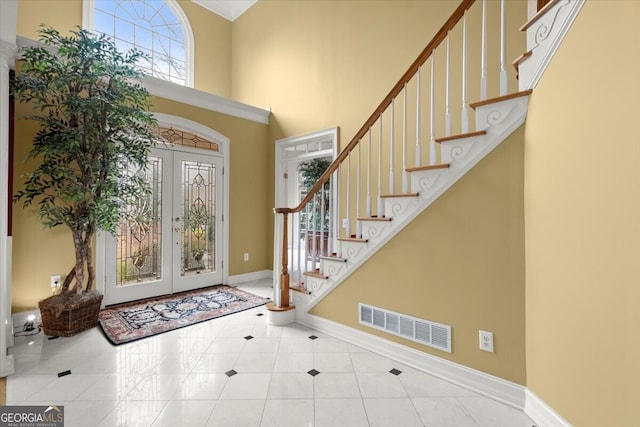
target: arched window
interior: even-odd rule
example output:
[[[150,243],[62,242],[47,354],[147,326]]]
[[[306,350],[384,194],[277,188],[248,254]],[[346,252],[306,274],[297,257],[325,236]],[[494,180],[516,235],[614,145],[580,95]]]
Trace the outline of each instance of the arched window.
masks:
[[[148,75],[186,86],[193,86],[193,38],[190,26],[184,13],[175,0],[85,0],[85,28],[97,33],[103,33],[111,38],[119,49],[124,52],[134,47],[146,53],[150,59],[138,62],[140,69]]]

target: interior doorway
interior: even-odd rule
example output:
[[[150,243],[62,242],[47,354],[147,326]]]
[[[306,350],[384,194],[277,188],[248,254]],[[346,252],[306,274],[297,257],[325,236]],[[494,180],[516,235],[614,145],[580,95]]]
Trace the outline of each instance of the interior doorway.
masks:
[[[296,207],[305,195],[309,185],[305,185],[302,170],[329,164],[336,158],[338,139],[338,127],[293,137],[276,141],[276,177],[275,188],[277,207]],[[299,213],[296,220],[291,222],[291,233],[288,241],[289,259],[289,273],[293,284],[303,282],[302,273],[313,270],[318,267],[319,255],[331,254],[335,246],[338,227],[338,206],[335,195],[337,175],[332,178],[332,183],[325,188],[327,203],[310,207]],[[274,271],[279,271],[281,266],[279,256],[282,248],[275,248]]]

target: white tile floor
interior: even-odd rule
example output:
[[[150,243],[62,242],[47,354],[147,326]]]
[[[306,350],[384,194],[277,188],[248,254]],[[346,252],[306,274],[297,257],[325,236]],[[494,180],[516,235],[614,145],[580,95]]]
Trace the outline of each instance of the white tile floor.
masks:
[[[398,427],[421,426],[453,426],[530,427],[535,424],[523,412],[340,340],[296,324],[280,327],[266,325],[263,306],[128,344],[112,347],[97,327],[71,338],[49,339],[41,333],[30,337],[17,337],[15,346],[10,351],[16,357],[16,373],[7,380],[7,405],[64,405],[66,427],[113,426],[183,426],[266,427],[307,426],[330,427],[387,426]],[[237,287],[262,296],[272,296],[269,281],[257,281]],[[71,369],[71,375],[58,377],[57,373]],[[402,372],[396,375],[390,372],[393,368]]]

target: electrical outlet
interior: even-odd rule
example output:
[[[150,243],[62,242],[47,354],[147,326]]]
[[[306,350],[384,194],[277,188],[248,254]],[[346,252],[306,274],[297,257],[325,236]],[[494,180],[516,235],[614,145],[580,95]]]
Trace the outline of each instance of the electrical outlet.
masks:
[[[479,345],[481,350],[489,352],[494,352],[494,348],[493,333],[485,331],[480,330],[479,333]]]
[[[61,275],[51,275],[50,278],[50,285],[52,288],[56,288],[60,286],[61,284]]]
[[[249,253],[244,253],[244,257],[243,258],[245,262],[249,261]]]
[[[342,225],[342,227],[346,229],[346,227],[347,229],[349,225],[349,221],[348,218],[343,218]]]

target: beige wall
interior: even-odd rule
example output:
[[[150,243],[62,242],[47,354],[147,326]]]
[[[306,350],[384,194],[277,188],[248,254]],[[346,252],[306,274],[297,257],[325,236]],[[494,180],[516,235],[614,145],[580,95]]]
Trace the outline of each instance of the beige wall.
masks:
[[[229,181],[229,257],[225,262],[229,275],[234,275],[272,269],[269,249],[273,238],[268,229],[273,220],[272,216],[273,199],[269,198],[269,181],[262,178],[266,175],[268,165],[264,160],[269,149],[267,125],[235,118],[155,97],[153,111],[184,117],[214,129],[230,139],[230,170],[224,175]],[[20,204],[14,206],[12,276],[12,304],[14,312],[34,309],[38,301],[50,295],[49,276],[53,274],[67,274],[73,264],[73,246],[70,234],[65,228],[45,229],[39,222],[32,208],[22,209]],[[22,174],[33,168],[33,164],[23,161],[30,147],[32,137],[37,128],[34,123],[24,120],[17,120],[15,133],[14,186],[18,189],[22,182]],[[16,116],[29,113],[25,105],[17,105]],[[248,262],[243,261],[244,252],[251,254]]]
[[[231,97],[231,22],[197,5],[189,0],[179,0],[178,2],[190,22],[195,40],[194,53],[195,60],[194,69],[194,88],[225,97]],[[18,35],[35,40],[38,38],[37,32],[41,24],[51,25],[63,33],[82,24],[82,0],[19,0],[17,31]]]
[[[234,22],[232,30],[233,43],[232,60],[233,68],[232,97],[239,101],[272,109],[272,139],[276,139],[311,132],[340,125],[342,138],[350,139],[417,56],[458,3],[454,1],[289,1],[264,0],[258,2]]]
[[[520,128],[403,230],[312,310],[312,314],[404,344],[426,352],[520,384],[526,385],[524,333],[524,252],[523,185],[524,131]],[[358,320],[358,306],[360,302],[452,326],[452,354],[444,352],[359,325]],[[479,329],[494,332],[495,354],[478,350],[478,333]]]
[[[533,94],[526,129],[525,187],[526,239],[527,386],[575,426],[640,426],[640,285],[639,261],[640,257],[640,146],[637,134],[640,62],[640,33],[636,30],[640,16],[640,3],[633,1],[587,1],[584,7]]]

